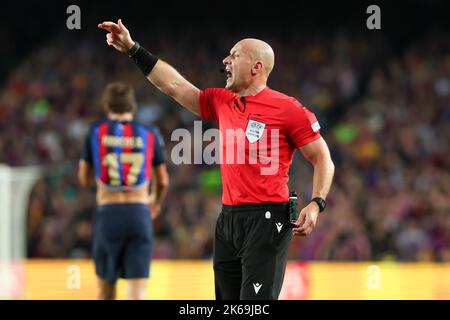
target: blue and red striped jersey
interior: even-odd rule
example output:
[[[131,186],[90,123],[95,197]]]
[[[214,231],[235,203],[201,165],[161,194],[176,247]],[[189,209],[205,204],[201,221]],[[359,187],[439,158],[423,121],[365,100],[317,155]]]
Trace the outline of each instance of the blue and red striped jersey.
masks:
[[[91,125],[85,141],[82,157],[85,161],[92,165],[95,173],[96,179],[112,190],[124,190],[136,188],[150,182],[153,166],[157,166],[164,163],[164,145],[163,140],[159,131],[156,127],[145,126],[133,121],[100,120]]]

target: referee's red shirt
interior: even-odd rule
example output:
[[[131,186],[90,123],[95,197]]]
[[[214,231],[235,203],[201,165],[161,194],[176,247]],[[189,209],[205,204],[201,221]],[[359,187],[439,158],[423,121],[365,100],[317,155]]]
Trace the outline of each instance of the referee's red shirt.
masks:
[[[289,197],[288,182],[288,172],[296,148],[301,147],[320,138],[320,127],[315,116],[294,98],[266,87],[255,96],[240,97],[234,93],[224,88],[210,88],[200,91],[200,106],[201,118],[218,123],[221,136],[220,146],[221,154],[221,171],[223,191],[222,202],[226,205],[232,205],[287,202]],[[245,157],[244,162],[238,160],[238,141],[245,141]],[[233,132],[239,132],[245,135],[244,139],[239,140],[239,134],[232,136]],[[230,148],[233,148],[235,161],[230,161]],[[273,141],[278,135],[278,145]],[[258,154],[254,152],[256,146]],[[253,160],[249,159],[253,154]]]

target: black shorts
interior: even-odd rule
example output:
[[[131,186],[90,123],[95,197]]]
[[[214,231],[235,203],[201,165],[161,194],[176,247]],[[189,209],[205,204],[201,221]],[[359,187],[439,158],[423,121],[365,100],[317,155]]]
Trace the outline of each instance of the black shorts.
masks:
[[[279,204],[264,204],[229,206],[224,205],[217,222],[215,235],[214,252],[214,267],[216,299],[220,300],[225,299],[256,299],[277,300],[280,293],[284,277],[289,246],[292,238],[292,233],[289,223],[289,202]]]
[[[152,250],[152,223],[148,206],[141,204],[112,204],[110,205],[103,205],[98,207],[94,222],[93,239],[93,257],[95,262],[96,272],[99,277],[110,283],[114,283],[119,278],[131,279],[136,278],[149,278],[150,265]]]

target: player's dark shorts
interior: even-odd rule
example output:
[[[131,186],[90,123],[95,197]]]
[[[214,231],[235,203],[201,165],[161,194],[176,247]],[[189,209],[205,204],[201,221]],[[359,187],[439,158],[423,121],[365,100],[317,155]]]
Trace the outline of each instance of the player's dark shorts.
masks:
[[[292,232],[289,226],[289,217],[288,202],[279,204],[263,204],[232,206],[224,205],[218,219],[216,227],[214,249],[214,267],[216,299],[264,299],[277,300],[280,293],[284,277],[287,259],[287,255],[292,236]]]
[[[148,278],[152,251],[152,223],[148,206],[141,204],[111,204],[99,206],[95,217],[93,235],[93,257],[95,262],[96,272],[99,277],[110,283],[114,283],[119,277],[127,279],[140,278]]]

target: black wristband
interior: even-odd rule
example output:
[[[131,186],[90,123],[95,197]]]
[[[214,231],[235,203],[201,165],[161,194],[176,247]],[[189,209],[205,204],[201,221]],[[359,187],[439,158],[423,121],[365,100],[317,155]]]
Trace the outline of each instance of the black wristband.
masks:
[[[134,44],[128,51],[129,52],[127,52],[130,58],[135,54],[140,47],[140,45],[136,40]]]
[[[156,64],[158,60],[158,58],[154,56],[144,48],[137,42],[135,42],[134,46],[128,50],[128,54],[130,59],[136,64],[145,76],[148,76]]]
[[[319,208],[319,212],[323,212],[324,211],[326,207],[326,203],[324,199],[319,197],[312,198],[310,202],[316,202]]]

